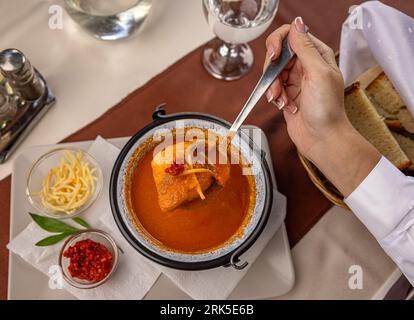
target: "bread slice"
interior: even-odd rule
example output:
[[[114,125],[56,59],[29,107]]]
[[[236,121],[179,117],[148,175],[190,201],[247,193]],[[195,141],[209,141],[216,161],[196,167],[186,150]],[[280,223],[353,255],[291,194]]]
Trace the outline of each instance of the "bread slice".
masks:
[[[414,133],[414,120],[411,114],[407,108],[403,108],[399,110],[398,115],[398,119],[401,123],[402,127],[408,132],[410,133]]]
[[[368,95],[378,114],[386,120],[398,120],[398,113],[399,109],[395,114],[391,113],[378,104]],[[367,94],[369,93],[367,92],[366,92]]]
[[[403,135],[397,133],[393,133],[393,135],[399,144],[402,149],[411,161],[413,163],[407,168],[411,171],[414,171],[414,141],[411,139]]]
[[[377,112],[381,117],[385,123],[388,127],[389,128],[394,131],[400,131],[404,129],[402,124],[398,117],[398,113],[396,114],[392,114],[387,111],[381,107],[373,103],[374,106]]]
[[[377,148],[379,152],[392,162],[397,167],[402,170],[410,166],[411,162],[407,156],[403,151],[379,115],[363,89],[361,89],[359,83],[355,83],[346,89],[345,94],[345,107],[347,115],[353,126],[373,145]]]
[[[393,115],[398,113],[399,109],[405,106],[404,102],[402,100],[389,79],[387,77],[383,71],[372,83],[367,86],[366,91],[369,97],[373,103],[375,107],[381,115],[381,110],[385,110],[389,114]]]

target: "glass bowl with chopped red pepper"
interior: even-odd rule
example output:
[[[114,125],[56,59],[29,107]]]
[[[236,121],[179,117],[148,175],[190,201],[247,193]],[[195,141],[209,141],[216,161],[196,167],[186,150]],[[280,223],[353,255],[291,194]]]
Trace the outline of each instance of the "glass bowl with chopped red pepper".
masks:
[[[59,264],[62,270],[63,277],[68,283],[77,288],[84,289],[94,288],[106,282],[116,269],[118,261],[118,248],[114,240],[105,232],[93,229],[89,229],[75,234],[68,238],[61,249],[59,257]]]

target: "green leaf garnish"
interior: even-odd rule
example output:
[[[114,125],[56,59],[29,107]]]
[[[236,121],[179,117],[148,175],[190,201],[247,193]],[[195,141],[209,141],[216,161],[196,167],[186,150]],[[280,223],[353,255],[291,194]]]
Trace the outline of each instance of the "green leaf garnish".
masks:
[[[76,217],[72,219],[73,221],[82,226],[85,228],[90,229],[91,227],[85,220],[79,217]]]
[[[63,233],[73,233],[81,230],[76,228],[57,219],[41,216],[33,213],[29,213],[33,220],[43,229],[50,232]]]
[[[67,237],[71,235],[76,232],[69,233],[63,233],[47,237],[37,242],[35,245],[38,246],[42,247],[49,246],[53,245],[63,240]]]

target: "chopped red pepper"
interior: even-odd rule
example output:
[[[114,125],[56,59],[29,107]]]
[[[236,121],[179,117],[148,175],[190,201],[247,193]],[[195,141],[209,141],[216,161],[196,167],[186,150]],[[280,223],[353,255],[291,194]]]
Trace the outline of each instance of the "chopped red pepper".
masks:
[[[169,166],[169,167],[165,169],[165,172],[171,175],[176,176],[180,174],[184,171],[185,167],[185,165],[184,164],[180,164],[174,163]]]
[[[70,259],[68,270],[72,277],[74,277],[92,282],[98,282],[105,278],[108,275],[112,268],[112,262],[113,258],[111,252],[102,244],[89,239],[79,241],[75,244],[67,249],[63,254],[63,256]]]

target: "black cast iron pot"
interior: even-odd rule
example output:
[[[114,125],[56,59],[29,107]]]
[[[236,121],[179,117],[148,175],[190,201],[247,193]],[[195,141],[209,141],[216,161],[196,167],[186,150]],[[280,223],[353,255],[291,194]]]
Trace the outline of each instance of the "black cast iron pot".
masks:
[[[213,268],[221,266],[231,266],[237,269],[242,269],[247,266],[247,262],[240,262],[240,256],[253,245],[262,232],[266,224],[271,210],[273,199],[273,188],[268,165],[264,156],[264,152],[259,149],[253,147],[253,142],[247,135],[242,133],[235,146],[244,154],[250,153],[255,174],[256,194],[255,206],[248,225],[244,228],[243,235],[219,248],[207,253],[193,254],[178,253],[155,245],[137,228],[132,218],[126,202],[128,195],[125,191],[125,183],[130,177],[127,169],[136,150],[158,130],[175,128],[178,124],[185,127],[194,127],[213,130],[224,136],[230,126],[228,122],[210,115],[198,113],[181,113],[166,115],[164,105],[160,105],[153,114],[153,122],[136,133],[126,144],[121,151],[113,167],[110,183],[110,199],[112,212],[118,228],[125,238],[135,249],[146,257],[155,262],[168,267],[184,270],[200,270]]]

